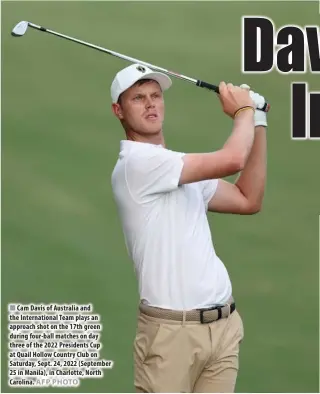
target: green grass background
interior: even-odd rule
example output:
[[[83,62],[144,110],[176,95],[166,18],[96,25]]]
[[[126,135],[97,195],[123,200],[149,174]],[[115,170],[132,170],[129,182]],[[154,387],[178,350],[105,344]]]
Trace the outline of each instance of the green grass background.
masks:
[[[116,161],[123,132],[110,110],[109,87],[114,74],[129,63],[31,29],[24,38],[11,38],[10,30],[19,20],[28,20],[55,30],[212,83],[224,80],[235,84],[247,83],[268,98],[273,106],[269,116],[268,145],[268,178],[263,212],[251,217],[209,215],[215,245],[231,276],[236,300],[245,325],[245,337],[241,353],[237,392],[318,392],[319,350],[318,282],[319,220],[319,141],[290,141],[290,82],[307,81],[311,91],[320,90],[319,75],[280,75],[276,71],[261,75],[241,75],[241,15],[264,15],[272,18],[277,29],[286,24],[319,24],[318,2],[2,2],[2,355],[2,391],[31,391],[9,389],[7,385],[7,303],[91,302],[104,323],[101,356],[115,361],[114,370],[106,371],[103,379],[84,380],[78,389],[67,390],[51,389],[56,392],[133,392],[132,344],[136,329],[137,287],[132,265],[127,256],[110,185],[111,172]],[[219,149],[231,132],[231,123],[221,111],[217,99],[209,92],[175,78],[173,88],[166,93],[165,137],[169,148],[187,152],[203,152]]]

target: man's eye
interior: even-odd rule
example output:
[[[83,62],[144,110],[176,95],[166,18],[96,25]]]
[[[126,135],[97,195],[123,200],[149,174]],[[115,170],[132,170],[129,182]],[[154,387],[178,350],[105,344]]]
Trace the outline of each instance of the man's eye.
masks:
[[[138,100],[142,99],[142,96],[138,95],[139,96],[135,96],[134,99],[134,100]]]

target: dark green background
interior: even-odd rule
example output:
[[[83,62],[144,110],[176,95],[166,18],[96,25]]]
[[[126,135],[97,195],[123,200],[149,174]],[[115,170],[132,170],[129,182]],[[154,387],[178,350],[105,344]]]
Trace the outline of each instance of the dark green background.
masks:
[[[229,270],[237,303],[245,324],[245,339],[242,347],[237,392],[318,392],[318,330],[319,172],[319,141],[291,141],[290,136],[290,85],[292,81],[308,81],[310,91],[320,90],[319,75],[280,75],[276,71],[261,75],[241,75],[241,15],[264,15],[272,18],[277,29],[286,24],[319,24],[318,3],[302,2],[170,2],[156,3],[112,2],[2,2],[2,390],[6,392],[7,322],[7,303],[92,302],[104,325],[102,357],[116,361],[114,369],[106,372],[103,379],[84,380],[77,392],[133,392],[132,343],[136,327],[137,289],[132,263],[128,259],[110,185],[111,172],[116,161],[123,132],[110,110],[109,87],[114,74],[130,63],[55,37],[32,30],[23,38],[12,38],[10,32],[16,22],[26,20],[196,78],[215,83],[224,80],[236,84],[247,83],[271,101],[268,136],[268,178],[263,211],[256,216],[209,215],[216,250]],[[222,113],[218,100],[209,92],[175,78],[173,88],[166,93],[165,137],[169,148],[187,152],[203,152],[219,149],[231,132],[231,123]]]

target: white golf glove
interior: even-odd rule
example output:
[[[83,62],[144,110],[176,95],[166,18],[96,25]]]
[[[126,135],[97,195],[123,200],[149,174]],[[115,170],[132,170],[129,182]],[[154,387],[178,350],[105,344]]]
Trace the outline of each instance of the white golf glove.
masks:
[[[254,102],[256,106],[257,109],[262,108],[265,104],[265,98],[257,93],[253,92],[255,91],[250,90],[250,86],[247,85],[247,84],[244,84],[240,85],[241,88],[249,90],[250,96]],[[255,126],[262,126],[267,127],[267,113],[263,111],[259,110],[256,110],[254,116]]]

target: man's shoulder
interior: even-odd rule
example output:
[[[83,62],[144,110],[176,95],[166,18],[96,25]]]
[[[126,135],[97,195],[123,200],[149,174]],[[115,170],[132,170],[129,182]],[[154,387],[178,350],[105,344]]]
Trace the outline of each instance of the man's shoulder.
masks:
[[[140,163],[146,164],[147,161],[154,162],[161,162],[172,159],[179,156],[180,157],[184,155],[184,153],[177,151],[172,150],[164,147],[149,145],[149,147],[146,143],[146,146],[140,146],[136,148],[128,150],[128,151],[120,153],[120,157],[124,160],[124,163],[132,165]]]

